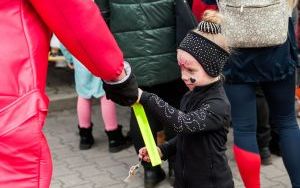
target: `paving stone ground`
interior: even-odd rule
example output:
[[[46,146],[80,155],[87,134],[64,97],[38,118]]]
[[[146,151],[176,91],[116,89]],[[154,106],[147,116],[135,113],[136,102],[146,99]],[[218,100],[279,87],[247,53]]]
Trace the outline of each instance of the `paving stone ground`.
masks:
[[[137,158],[133,146],[127,149],[118,153],[112,154],[108,152],[108,147],[107,138],[104,132],[103,125],[98,106],[93,106],[93,114],[95,145],[90,150],[80,151],[78,148],[79,138],[77,130],[77,124],[76,113],[74,109],[49,113],[44,129],[52,152],[53,164],[54,168],[51,188],[98,188],[102,187],[117,188],[138,188],[143,187],[143,172],[142,168],[129,184],[122,181],[128,174],[129,167],[137,162]],[[286,171],[284,168],[281,158],[273,156],[273,165],[269,166],[263,166],[261,172],[261,180],[263,188],[286,188],[291,187]],[[120,123],[124,125],[125,131],[128,131],[129,109],[124,107],[118,107],[118,115]],[[233,173],[236,187],[241,188],[243,187],[230,149],[229,148],[228,155]],[[167,188],[171,187],[166,179],[157,188]],[[229,139],[228,148],[232,147],[232,132],[228,137]],[[163,162],[163,167],[167,173],[167,163]]]

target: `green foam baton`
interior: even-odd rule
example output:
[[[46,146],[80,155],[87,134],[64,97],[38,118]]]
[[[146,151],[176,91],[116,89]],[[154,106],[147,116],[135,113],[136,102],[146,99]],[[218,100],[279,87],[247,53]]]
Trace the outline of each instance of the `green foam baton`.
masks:
[[[132,106],[134,111],[134,112],[144,141],[146,147],[151,161],[152,166],[160,165],[162,163],[161,160],[158,150],[149,125],[148,120],[143,107],[141,104],[137,103],[136,103]]]

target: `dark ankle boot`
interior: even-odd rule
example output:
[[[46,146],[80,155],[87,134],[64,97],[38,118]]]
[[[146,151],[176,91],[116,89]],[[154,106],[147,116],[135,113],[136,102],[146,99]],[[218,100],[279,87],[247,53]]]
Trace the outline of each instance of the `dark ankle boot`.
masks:
[[[260,150],[259,153],[260,151],[261,163],[264,165],[270,165],[272,164],[271,153],[268,147],[264,147],[260,149],[258,150]]]
[[[79,148],[81,150],[86,150],[91,148],[94,143],[94,139],[92,134],[92,130],[93,124],[91,124],[91,127],[87,128],[82,128],[78,126],[79,130],[80,139]]]
[[[122,133],[122,126],[120,125],[117,126],[119,127],[115,130],[111,131],[105,131],[108,137],[109,145],[109,152],[114,153],[118,152],[124,149],[129,147],[132,144],[130,139],[128,138],[130,137],[124,137],[124,135]]]
[[[156,166],[154,167],[144,167],[144,187],[147,188],[153,188],[159,183],[165,179],[166,175],[161,166]]]

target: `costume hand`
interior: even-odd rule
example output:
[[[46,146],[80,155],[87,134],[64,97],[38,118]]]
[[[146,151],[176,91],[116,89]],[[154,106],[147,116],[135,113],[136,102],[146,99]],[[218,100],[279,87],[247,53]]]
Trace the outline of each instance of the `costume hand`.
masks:
[[[148,152],[146,148],[147,147],[144,147],[139,150],[139,155],[138,155],[140,159],[146,162],[151,162],[150,159]],[[163,156],[161,151],[159,147],[157,147],[158,153],[159,151],[160,158],[162,158],[162,156]]]
[[[138,97],[138,87],[137,82],[135,76],[132,72],[129,63],[125,62],[124,65],[126,76],[121,79],[121,80],[114,82],[103,81],[103,87],[106,93],[106,97],[114,102],[123,106],[130,106],[134,104],[137,101]]]
[[[115,81],[116,81],[116,82],[121,80],[125,78],[126,77],[126,73],[124,69],[123,69],[121,73],[116,80],[112,80]]]

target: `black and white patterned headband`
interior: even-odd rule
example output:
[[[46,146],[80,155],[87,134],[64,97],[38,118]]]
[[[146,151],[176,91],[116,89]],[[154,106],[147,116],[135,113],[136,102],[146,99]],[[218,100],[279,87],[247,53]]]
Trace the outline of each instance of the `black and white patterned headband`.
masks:
[[[222,33],[221,32],[221,26],[222,25],[211,22],[206,21],[202,21],[198,24],[197,29],[197,30],[205,33],[216,34]]]
[[[184,50],[185,51],[194,57],[201,65],[207,74],[212,77],[216,77],[220,75],[224,66],[228,59],[229,55],[229,53],[219,46],[213,42],[206,38],[192,31],[190,31],[182,41],[179,46],[178,49]]]

